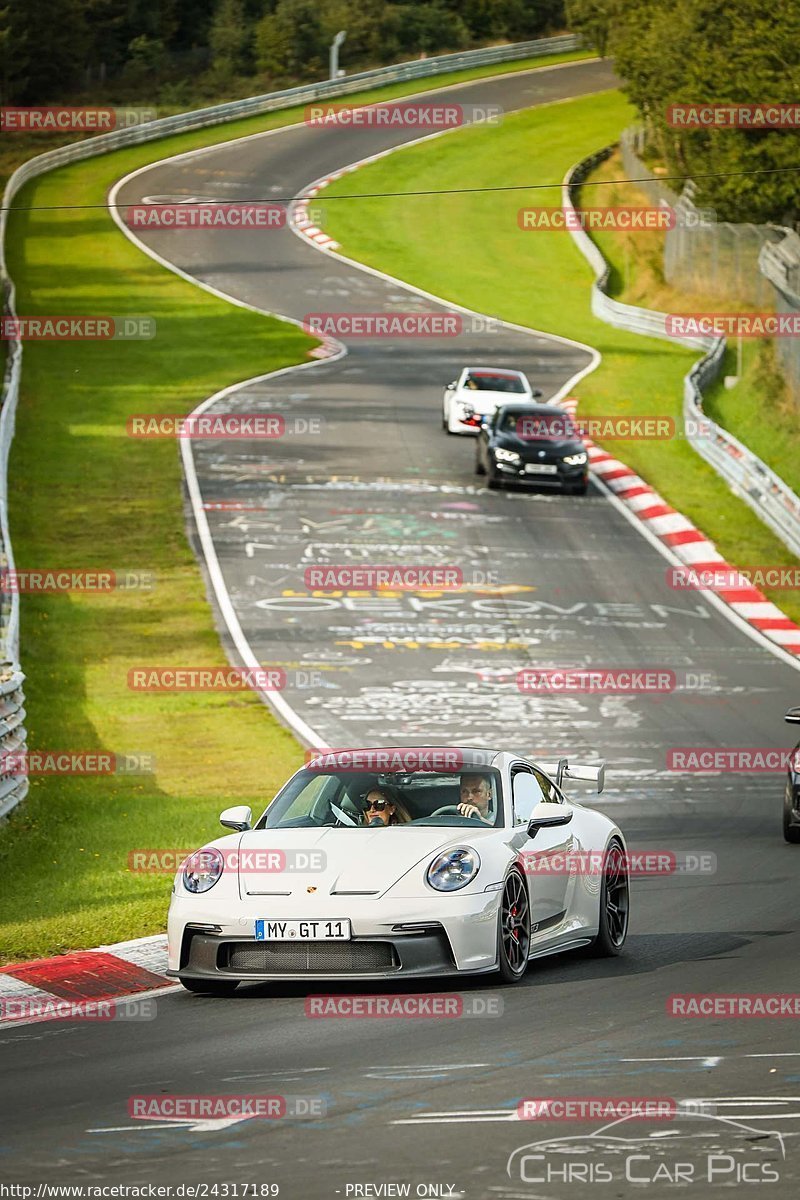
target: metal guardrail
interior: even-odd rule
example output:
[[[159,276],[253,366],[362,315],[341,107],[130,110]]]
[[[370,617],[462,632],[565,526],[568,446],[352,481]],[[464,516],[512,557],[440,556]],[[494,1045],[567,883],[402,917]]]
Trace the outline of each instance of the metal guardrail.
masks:
[[[3,766],[9,765],[6,756],[25,753],[26,745],[25,714],[22,686],[25,677],[18,669],[8,668],[0,673],[0,754]],[[14,769],[7,771],[0,770],[0,819],[4,816],[24,798],[28,791],[28,779],[26,773]]]
[[[159,119],[82,140],[42,154],[25,162],[11,175],[5,187],[0,218],[0,277],[5,315],[15,316],[15,289],[7,270],[5,247],[9,208],[25,183],[63,165],[122,148],[255,115],[281,110],[323,99],[339,97],[397,82],[439,77],[471,67],[515,62],[530,57],[545,57],[580,49],[583,41],[576,34],[548,38],[415,60],[359,73],[340,79],[295,87]],[[19,666],[19,594],[2,591],[0,595],[0,753],[25,750],[23,679]],[[8,521],[7,494],[7,470],[22,368],[22,344],[17,340],[9,340],[0,411],[0,566],[13,570],[14,564]],[[27,776],[5,776],[0,775],[0,818],[6,815],[28,792]],[[2,659],[6,661],[11,684],[2,682]]]
[[[725,338],[698,337],[681,339],[682,344],[705,352],[685,377],[683,405],[684,436],[695,451],[708,462],[729,485],[734,494],[744,500],[794,554],[800,556],[800,499],[782,479],[736,438],[706,416],[703,409],[703,391],[719,377],[726,346]],[[616,301],[607,295],[610,267],[597,246],[583,230],[572,227],[570,235],[596,274],[591,296],[591,312],[602,321],[626,331],[674,342],[666,331],[665,314]],[[596,166],[609,157],[615,147],[607,147],[578,163],[568,172],[562,187],[562,207],[575,211],[572,193]],[[683,195],[679,202],[684,207],[692,202]],[[762,257],[775,248],[767,244],[762,251]]]
[[[792,230],[782,229],[783,237],[779,242],[767,242],[761,248],[758,259],[758,267],[761,277],[771,285],[776,311],[782,314],[791,314],[796,317],[800,310],[800,237]],[[780,338],[775,340],[775,351],[791,396],[796,403],[800,402],[800,349],[797,338]]]

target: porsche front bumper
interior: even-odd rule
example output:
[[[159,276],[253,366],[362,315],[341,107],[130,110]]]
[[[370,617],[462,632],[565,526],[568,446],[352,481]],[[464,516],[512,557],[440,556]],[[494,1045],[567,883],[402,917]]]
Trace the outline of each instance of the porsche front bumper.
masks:
[[[267,905],[262,902],[250,917],[219,918],[209,904],[197,904],[201,897],[173,898],[169,921],[170,975],[174,977],[251,980],[356,979],[385,979],[479,973],[492,970],[496,964],[499,891],[442,896],[442,920],[431,919],[431,902],[354,900],[349,906],[337,905],[334,916],[350,918],[353,937],[347,941],[263,941],[254,939],[255,920],[264,916]],[[307,907],[283,901],[278,912],[274,902],[268,906],[270,918],[309,918]],[[253,908],[252,899],[241,907]]]

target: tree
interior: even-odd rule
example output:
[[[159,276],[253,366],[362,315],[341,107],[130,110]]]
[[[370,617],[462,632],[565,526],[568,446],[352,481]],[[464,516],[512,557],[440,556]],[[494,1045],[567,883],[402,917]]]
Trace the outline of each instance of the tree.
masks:
[[[152,81],[153,77],[160,75],[165,66],[166,58],[164,45],[161,40],[147,35],[143,34],[131,40],[129,47],[125,70],[129,78],[139,81]]]
[[[86,10],[82,0],[27,0],[26,4],[12,5],[1,27],[2,37],[3,69],[9,91],[7,99],[15,103],[32,104],[47,102],[66,103],[70,92],[82,85],[90,37],[85,17]]]
[[[253,32],[246,22],[243,0],[221,0],[213,18],[209,34],[209,43],[211,51],[213,67],[217,74],[225,78],[245,74],[252,66],[251,46],[253,37]]]
[[[274,13],[267,14],[258,24],[256,30],[256,62],[258,69],[276,78],[291,76],[320,77],[327,52],[320,14],[320,5],[314,0],[279,0]]]
[[[666,116],[670,106],[710,103],[775,103],[800,94],[800,9],[794,0],[781,9],[769,10],[757,0],[739,0],[731,7],[717,0],[628,0],[616,10],[613,0],[607,0],[605,10],[609,18],[609,47],[630,98],[644,118],[670,169],[687,176],[697,176],[699,204],[713,206],[719,219],[736,222],[763,222],[796,217],[800,209],[796,173],[754,174],[797,165],[797,156],[792,131],[673,127]]]
[[[601,56],[606,56],[610,38],[611,28],[616,12],[617,5],[611,0],[565,0],[566,21],[571,32],[583,35],[588,44],[596,49]]]
[[[0,9],[0,102],[7,104],[18,99],[28,84],[27,68],[29,60],[27,33],[12,20],[10,8]]]

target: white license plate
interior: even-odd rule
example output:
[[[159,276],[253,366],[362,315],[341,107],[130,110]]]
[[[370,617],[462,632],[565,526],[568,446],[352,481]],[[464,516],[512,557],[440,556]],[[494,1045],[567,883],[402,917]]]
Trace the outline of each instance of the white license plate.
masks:
[[[557,474],[558,469],[556,465],[548,464],[527,463],[524,470],[528,473],[543,474],[551,475]]]
[[[255,940],[276,941],[298,941],[351,940],[351,928],[349,919],[281,920],[257,919],[255,923]]]

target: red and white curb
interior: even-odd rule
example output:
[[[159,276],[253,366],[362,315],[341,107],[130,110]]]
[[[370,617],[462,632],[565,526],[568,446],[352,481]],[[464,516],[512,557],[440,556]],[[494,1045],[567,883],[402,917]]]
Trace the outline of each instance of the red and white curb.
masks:
[[[315,182],[303,191],[300,198],[292,204],[289,216],[290,223],[304,239],[318,245],[334,250],[339,248],[339,244],[315,224],[309,215],[309,207],[312,200],[321,190],[348,172],[352,168],[345,168],[329,176]]]
[[[332,250],[339,250],[339,244],[315,224],[309,215],[309,205],[319,191],[346,173],[352,168],[345,168],[317,182],[304,190],[300,198],[291,205],[288,222],[297,234],[307,241],[317,246]],[[310,352],[310,357],[320,359],[339,356],[341,347],[332,338],[324,337],[321,346]]]
[[[167,935],[160,934],[153,936],[27,962],[0,967],[0,1028],[60,1019],[79,1019],[82,1005],[87,1013],[94,1012],[93,1006],[113,1002],[151,998],[166,988],[175,988],[175,981],[167,977]]]
[[[289,223],[302,238],[314,245],[332,250],[339,249],[339,244],[316,225],[309,216],[309,205],[318,192],[344,172],[338,173],[320,181],[306,189],[300,198],[291,205],[289,216]],[[324,338],[321,345],[310,352],[310,357],[320,359],[333,357],[339,353],[339,346],[331,338]]]
[[[711,541],[682,514],[667,504],[661,496],[627,466],[584,436],[591,470],[647,529],[659,539],[673,554],[695,572],[716,572],[722,579],[736,577],[736,568],[727,563]],[[738,617],[789,653],[800,657],[800,627],[788,617],[757,588],[743,580],[742,586],[711,586],[702,590],[712,592],[725,602]],[[566,396],[561,403],[574,416],[578,400]]]

